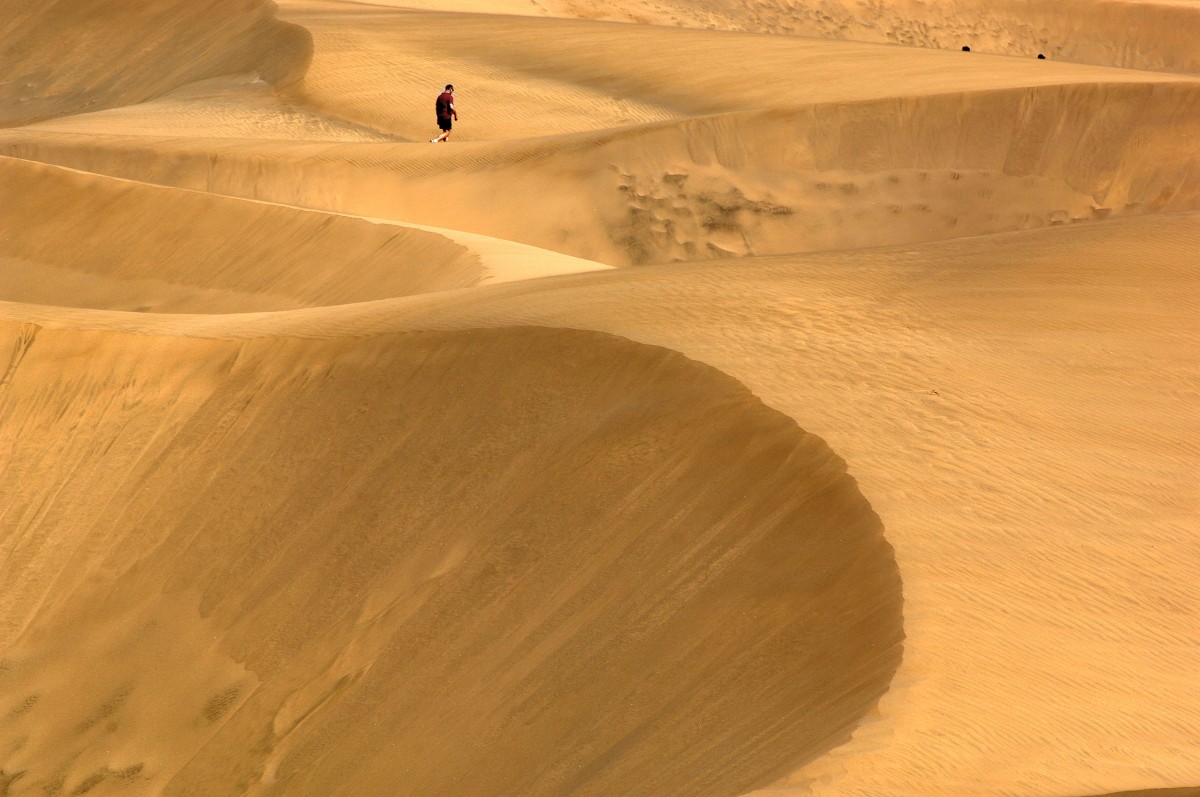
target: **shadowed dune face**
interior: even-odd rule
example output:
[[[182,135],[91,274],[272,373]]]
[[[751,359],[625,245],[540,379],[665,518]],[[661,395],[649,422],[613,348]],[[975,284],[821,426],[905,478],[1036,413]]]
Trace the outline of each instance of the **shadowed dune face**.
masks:
[[[879,520],[828,448],[721,373],[671,352],[596,333],[531,328],[391,335],[329,341],[176,339],[8,325],[0,401],[6,457],[0,487],[4,516],[0,638],[9,652],[0,670],[0,749],[11,795],[61,793],[104,784],[105,793],[348,795],[409,794],[731,795],[762,785],[843,740],[886,688],[901,653],[900,581]]]
[[[0,273],[0,299],[53,305],[139,311],[220,313],[294,309],[298,307],[356,302],[476,285],[484,273],[477,255],[436,233],[359,219],[123,181],[0,157],[0,178],[7,190],[0,194],[0,262],[10,262]]]
[[[300,78],[312,54],[311,36],[302,28],[275,19],[276,4],[262,0],[143,0],[136,3],[113,3],[106,0],[2,0],[0,10],[0,126],[17,125],[51,117],[140,102],[194,81],[234,73],[257,73],[270,84],[285,84]]]

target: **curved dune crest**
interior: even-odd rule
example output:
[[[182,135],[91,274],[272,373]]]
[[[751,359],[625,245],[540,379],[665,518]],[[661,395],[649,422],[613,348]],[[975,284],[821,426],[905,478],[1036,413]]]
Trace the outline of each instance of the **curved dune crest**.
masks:
[[[4,240],[0,255],[22,263],[0,272],[0,299],[106,309],[164,312],[247,312],[355,302],[475,285],[486,273],[476,254],[434,232],[350,217],[128,181],[9,158],[0,158],[0,177],[10,189],[0,196],[0,231]]]
[[[0,252],[0,300],[35,304],[160,313],[205,313],[258,312],[359,302],[551,275],[605,269],[604,265],[485,236],[307,209],[129,181],[0,156],[0,177],[11,190],[0,194],[0,234],[5,243]]]
[[[46,118],[140,102],[194,81],[226,74],[256,72],[273,85],[298,80],[311,57],[312,39],[304,29],[275,19],[276,5],[268,0],[150,0],[117,4],[104,0],[4,0],[0,5],[0,42],[4,42],[0,64],[0,126],[12,126]]]
[[[551,274],[594,270],[604,266],[509,242],[456,233],[133,182],[10,158],[0,158],[0,178],[9,189],[0,195],[0,258],[10,264],[0,272],[0,300],[103,309],[183,313],[218,313],[284,310],[310,306],[353,303]]]
[[[7,649],[1,738],[12,795],[39,793],[54,783],[69,791],[96,777],[132,793],[255,793],[301,795],[422,794],[729,795],[767,782],[841,740],[885,689],[901,653],[900,581],[879,521],[830,450],[725,376],[673,353],[596,333],[535,329],[389,335],[358,341],[189,341],[8,326],[5,346],[20,349],[0,397],[6,433],[23,435],[6,474],[37,468],[56,475],[28,485],[2,479],[6,510],[0,627]]]

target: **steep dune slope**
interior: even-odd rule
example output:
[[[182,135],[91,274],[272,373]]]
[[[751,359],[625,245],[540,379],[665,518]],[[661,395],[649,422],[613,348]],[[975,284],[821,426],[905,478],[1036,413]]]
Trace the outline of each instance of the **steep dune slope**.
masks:
[[[414,227],[131,182],[8,158],[0,158],[0,178],[8,189],[0,197],[0,273],[0,299],[82,307],[162,312],[247,312],[355,302],[464,287],[494,281],[602,268],[596,264],[509,243],[454,232]]]
[[[98,794],[732,794],[769,780],[842,739],[884,690],[900,655],[899,580],[878,520],[829,449],[719,373],[669,352],[593,333],[528,329],[383,336],[322,342],[184,340],[7,326],[5,348],[14,352],[0,392],[4,447],[1,628],[5,649],[0,747],[10,795],[92,792]]]
[[[20,259],[22,266],[6,268],[0,278],[0,298],[98,308],[152,310],[158,312],[242,312],[360,301],[477,284],[485,272],[476,254],[442,236],[418,230],[345,217],[130,182],[3,157],[0,161],[0,177],[8,189],[0,198],[0,257]]]
[[[311,37],[300,27],[280,22],[275,17],[276,6],[266,0],[154,0],[117,4],[101,0],[5,0],[0,7],[0,126],[11,126],[49,117],[139,102],[194,81],[226,74],[255,72],[272,85],[298,80],[311,56]]]

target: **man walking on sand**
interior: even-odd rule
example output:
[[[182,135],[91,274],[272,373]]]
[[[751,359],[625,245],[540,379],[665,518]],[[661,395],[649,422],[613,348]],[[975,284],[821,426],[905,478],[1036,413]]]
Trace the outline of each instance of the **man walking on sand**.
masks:
[[[452,128],[452,120],[457,121],[457,115],[454,102],[454,88],[452,84],[447,84],[443,93],[437,97],[435,106],[438,125],[442,132],[437,138],[431,139],[431,143],[446,142]]]

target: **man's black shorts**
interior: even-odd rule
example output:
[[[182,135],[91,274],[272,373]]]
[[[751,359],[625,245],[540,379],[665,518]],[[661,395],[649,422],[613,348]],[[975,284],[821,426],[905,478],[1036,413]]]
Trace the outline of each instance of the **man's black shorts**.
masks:
[[[438,124],[439,128],[444,131],[450,131],[452,128],[452,118],[438,118]]]

